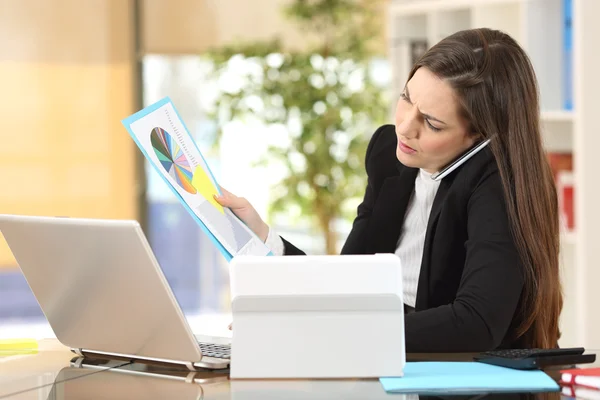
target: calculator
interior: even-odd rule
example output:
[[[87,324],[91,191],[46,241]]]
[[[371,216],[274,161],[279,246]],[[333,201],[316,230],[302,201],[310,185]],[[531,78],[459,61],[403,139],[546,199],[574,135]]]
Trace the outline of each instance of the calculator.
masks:
[[[484,352],[474,357],[474,361],[516,369],[541,369],[552,366],[570,366],[578,364],[593,363],[596,359],[596,354],[584,354],[586,350],[580,346],[575,348],[537,349],[502,349]]]

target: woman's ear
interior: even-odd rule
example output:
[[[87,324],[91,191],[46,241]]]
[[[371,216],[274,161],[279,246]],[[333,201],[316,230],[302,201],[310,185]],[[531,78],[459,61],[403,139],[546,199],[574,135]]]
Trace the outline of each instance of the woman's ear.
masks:
[[[485,139],[484,134],[483,136],[480,132],[474,131],[470,133],[470,137],[472,140],[472,144],[476,144]]]
[[[466,135],[466,148],[470,148],[476,144],[483,139],[483,137],[480,133],[474,132],[472,132]]]
[[[479,131],[473,130],[469,134],[477,140],[479,140],[483,139],[483,136]]]

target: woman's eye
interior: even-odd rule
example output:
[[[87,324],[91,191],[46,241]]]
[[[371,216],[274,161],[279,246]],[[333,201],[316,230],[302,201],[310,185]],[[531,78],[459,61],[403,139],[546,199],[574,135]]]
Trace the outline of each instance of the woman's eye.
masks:
[[[404,92],[402,92],[400,97],[404,100],[408,101],[409,103],[410,101],[406,95],[406,93]]]
[[[432,131],[438,132],[442,129],[441,128],[435,127],[435,126],[431,124],[429,120],[426,120],[426,123]]]

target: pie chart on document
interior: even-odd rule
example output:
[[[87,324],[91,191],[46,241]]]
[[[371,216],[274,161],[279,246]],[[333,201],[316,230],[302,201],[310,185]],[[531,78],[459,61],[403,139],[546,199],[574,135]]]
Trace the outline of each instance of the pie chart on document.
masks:
[[[162,167],[180,187],[189,193],[196,194],[197,190],[192,183],[193,177],[193,172],[190,164],[176,140],[164,129],[156,127],[151,132],[151,144],[155,153],[159,160]]]
[[[218,193],[217,189],[208,175],[202,166],[197,166],[193,172],[192,167],[189,162],[178,143],[168,132],[161,128],[155,127],[151,133],[151,143],[155,153],[164,169],[179,186],[190,194],[200,194],[215,208],[223,215],[225,212],[222,206],[214,199],[213,195]]]

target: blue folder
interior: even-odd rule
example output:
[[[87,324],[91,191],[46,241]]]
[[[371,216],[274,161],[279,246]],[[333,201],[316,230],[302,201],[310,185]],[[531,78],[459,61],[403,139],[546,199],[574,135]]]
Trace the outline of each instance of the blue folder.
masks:
[[[519,370],[507,368],[476,362],[407,362],[403,377],[384,377],[379,379],[386,392],[403,393],[436,394],[444,393],[453,394],[462,394],[500,392],[546,392],[559,390],[559,385],[543,371],[535,370]]]
[[[200,226],[203,232],[209,237],[213,244],[220,252],[229,263],[234,256],[230,254],[210,230],[194,212],[190,208],[186,202],[168,180],[161,172],[160,168],[151,160],[144,148],[139,142],[131,129],[131,125],[136,121],[140,119],[162,107],[166,104],[170,103],[183,126],[185,130],[186,135],[191,136],[189,131],[183,120],[169,97],[167,96],[122,120],[122,123],[144,156],[150,163],[172,192],[192,217]],[[219,186],[211,170],[199,149],[196,143],[192,140],[198,152],[202,158],[208,169],[208,174],[213,182],[219,194],[222,194]],[[273,255],[270,251],[268,255]]]

